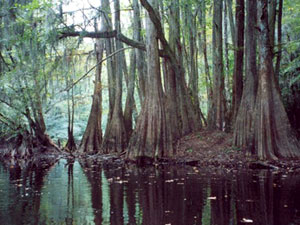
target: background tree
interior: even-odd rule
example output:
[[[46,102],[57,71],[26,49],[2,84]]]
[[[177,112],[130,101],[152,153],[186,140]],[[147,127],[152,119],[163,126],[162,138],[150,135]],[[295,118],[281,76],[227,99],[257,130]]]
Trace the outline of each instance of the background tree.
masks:
[[[215,49],[213,52],[213,91],[212,116],[212,121],[207,125],[211,128],[216,128],[222,130],[225,128],[225,117],[226,109],[224,91],[224,82],[223,59],[223,46],[222,41],[223,43],[222,36],[222,6],[223,0],[214,0],[213,25],[213,49]]]
[[[236,44],[235,42],[234,61],[233,81],[232,92],[232,111],[233,119],[232,117],[233,123],[234,123],[240,103],[241,101],[243,89],[243,78],[244,46],[244,22],[245,24],[244,17],[244,0],[237,0],[236,3],[236,23],[235,36]]]

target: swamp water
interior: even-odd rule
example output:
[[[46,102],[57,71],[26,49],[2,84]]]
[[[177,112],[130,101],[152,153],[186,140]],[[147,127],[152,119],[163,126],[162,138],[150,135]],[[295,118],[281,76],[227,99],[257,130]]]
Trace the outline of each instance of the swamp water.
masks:
[[[217,170],[213,172],[202,171],[198,168],[178,166],[165,166],[140,168],[130,165],[124,167],[107,165],[84,161],[67,162],[66,160],[61,160],[49,167],[45,162],[9,165],[0,164],[0,225],[30,224],[142,224],[157,225],[161,224],[184,225],[196,224],[211,225],[247,224],[279,225],[300,224],[300,174],[262,170],[252,171],[235,171]]]

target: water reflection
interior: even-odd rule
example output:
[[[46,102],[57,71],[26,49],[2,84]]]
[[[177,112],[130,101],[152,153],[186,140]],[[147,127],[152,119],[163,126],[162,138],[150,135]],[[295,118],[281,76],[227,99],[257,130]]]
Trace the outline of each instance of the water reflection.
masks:
[[[140,168],[133,166],[102,165],[92,160],[86,161],[62,160],[55,165],[46,163],[22,165],[17,164],[13,166],[0,165],[0,224],[147,224],[207,224],[211,225],[250,224],[266,224],[270,225],[285,224],[300,224],[300,174],[280,174],[273,171],[260,171],[227,173],[220,171],[213,173],[207,173],[196,168],[172,167],[167,166]]]

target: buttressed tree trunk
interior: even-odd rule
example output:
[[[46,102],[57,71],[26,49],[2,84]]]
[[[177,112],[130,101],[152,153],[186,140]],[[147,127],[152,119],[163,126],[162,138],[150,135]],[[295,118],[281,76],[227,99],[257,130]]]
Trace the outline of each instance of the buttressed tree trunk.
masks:
[[[80,145],[78,150],[81,152],[92,153],[96,153],[100,151],[102,140],[102,131],[101,127],[102,113],[102,87],[101,76],[102,64],[99,64],[97,67],[95,75],[94,88],[93,98],[92,105],[89,117],[87,126]],[[104,40],[97,40],[95,49],[97,62],[98,63],[102,60],[103,56],[104,46]]]
[[[145,100],[140,115],[137,122],[136,128],[130,140],[127,156],[129,159],[138,161],[147,158],[153,159],[172,155],[173,151],[171,130],[170,129],[170,124],[167,124],[164,102],[164,94],[162,88],[158,47],[157,33],[154,25],[151,21],[148,14],[146,20],[146,44],[148,68],[147,75],[147,86],[148,84]],[[152,0],[148,2],[157,10],[158,3],[157,0]]]
[[[103,141],[102,147],[105,153],[114,152],[121,153],[126,147],[128,142],[127,137],[124,118],[122,110],[122,76],[123,78],[122,69],[122,56],[120,53],[116,55],[116,79],[115,90],[116,88],[115,98],[112,115],[112,118],[108,122]],[[114,0],[115,20],[115,26],[118,33],[120,33],[121,29],[120,20],[120,7],[119,0]],[[122,47],[121,41],[116,40],[116,51],[120,50]]]
[[[215,128],[220,130],[224,130],[225,126],[225,111],[226,113],[224,90],[224,79],[223,62],[222,27],[222,6],[223,0],[214,0],[213,26],[213,50],[214,48],[213,55],[213,90],[212,115],[212,119],[208,125],[211,128]]]
[[[276,87],[272,58],[272,47],[270,42],[268,24],[268,0],[258,0],[259,17],[258,15],[259,23],[259,28],[260,36],[259,40],[260,56],[260,69],[258,83],[258,92],[256,100],[255,136],[255,147],[257,155],[261,159],[291,158],[300,156],[300,144],[293,134],[285,109],[283,105],[279,91]]]
[[[257,75],[256,54],[257,40],[256,30],[257,18],[257,0],[247,0],[246,5],[247,16],[246,17],[246,25],[245,40],[246,38],[245,47],[245,84],[244,88],[241,102],[236,119],[234,133],[233,144],[239,147],[246,148],[248,154],[250,154],[253,147],[253,140],[254,116],[255,102],[257,91]]]
[[[191,132],[199,130],[202,126],[201,121],[197,116],[194,105],[193,106],[192,100],[188,92],[184,74],[182,59],[181,47],[180,38],[180,30],[178,29],[176,33],[175,40],[176,40],[177,50],[174,51],[166,39],[162,28],[161,21],[149,3],[145,0],[140,0],[140,1],[149,14],[150,19],[154,24],[157,31],[157,36],[161,44],[163,49],[167,56],[166,59],[171,67],[173,72],[176,76],[176,87],[178,99],[178,103],[180,114],[180,129],[181,135],[185,135]],[[179,22],[178,25],[179,28]]]

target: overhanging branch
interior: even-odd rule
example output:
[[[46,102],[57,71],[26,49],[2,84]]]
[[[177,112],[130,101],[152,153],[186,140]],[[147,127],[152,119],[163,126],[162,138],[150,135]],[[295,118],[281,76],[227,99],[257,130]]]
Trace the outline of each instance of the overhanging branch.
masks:
[[[137,48],[141,50],[146,51],[146,47],[144,43],[139,42],[126,37],[126,36],[120,33],[116,33],[118,32],[115,30],[111,31],[95,32],[90,32],[82,31],[84,32],[74,31],[69,31],[68,30],[60,32],[59,39],[62,39],[68,37],[74,37],[93,38],[115,38],[131,47]],[[164,50],[160,50],[158,54],[162,57],[168,57],[168,56]]]

